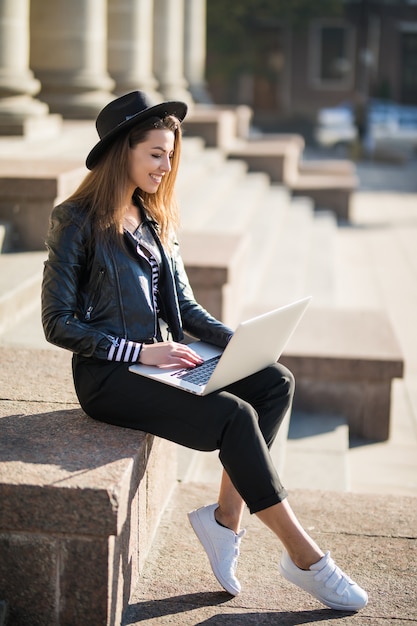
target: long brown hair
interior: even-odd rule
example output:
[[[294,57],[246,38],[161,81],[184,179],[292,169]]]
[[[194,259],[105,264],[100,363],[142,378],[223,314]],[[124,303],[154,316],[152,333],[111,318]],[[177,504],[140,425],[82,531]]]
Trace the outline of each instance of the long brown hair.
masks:
[[[150,195],[139,189],[135,190],[134,197],[138,194],[146,212],[158,225],[159,235],[164,246],[169,249],[172,236],[179,225],[179,213],[174,191],[181,153],[181,129],[179,120],[173,116],[163,118],[153,117],[139,124],[128,133],[122,134],[114,140],[111,146],[102,156],[68,200],[86,210],[95,237],[107,243],[120,239],[120,232],[123,219],[126,189],[128,185],[128,161],[129,149],[146,140],[150,131],[156,129],[168,129],[174,133],[174,151],[171,163],[171,170],[163,178],[156,192]]]

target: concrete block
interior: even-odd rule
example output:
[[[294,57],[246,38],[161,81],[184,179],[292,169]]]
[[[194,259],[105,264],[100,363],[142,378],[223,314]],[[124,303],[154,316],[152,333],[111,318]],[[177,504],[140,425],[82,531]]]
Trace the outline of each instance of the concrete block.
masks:
[[[203,138],[206,146],[225,149],[232,144],[236,140],[238,129],[238,124],[236,112],[232,109],[223,109],[201,106],[196,106],[187,117],[183,124],[184,136],[188,136],[193,137],[197,136]]]
[[[237,142],[227,150],[227,156],[231,159],[240,159],[245,161],[249,167],[249,171],[265,172],[270,178],[272,182],[287,184],[297,176],[299,160],[303,149],[303,144],[298,135],[274,135],[275,139],[256,139],[244,142]]]
[[[49,216],[54,206],[74,191],[86,174],[86,170],[72,162],[45,160],[22,160],[17,161],[9,160],[0,160],[0,220],[7,221],[12,224],[14,232],[14,245],[16,250],[43,250],[45,238],[47,232]]]
[[[341,175],[348,174],[346,175],[356,176],[356,167],[352,160],[344,159],[321,159],[319,160],[301,160],[299,164],[299,172],[302,174],[328,174]]]
[[[176,482],[176,446],[145,433],[96,422],[85,415],[76,402],[71,379],[70,354],[63,351],[4,349],[0,355],[0,385],[3,399],[0,404],[0,597],[10,604],[12,624],[118,624],[147,555],[163,509]]]
[[[295,375],[297,382],[294,407],[303,411],[336,413],[343,415],[348,419],[350,434],[372,440],[386,440],[389,436],[392,379],[403,377],[404,359],[388,318],[382,311],[364,310],[322,309],[310,307],[286,348],[281,360]]]
[[[249,244],[248,238],[238,235],[226,235],[219,233],[205,233],[183,232],[180,239],[182,255],[189,279],[196,298],[212,315],[233,327],[239,322],[244,302],[245,289],[244,285],[245,275],[245,261]]]
[[[0,333],[5,332],[26,316],[34,308],[34,304],[40,302],[40,293],[43,270],[43,264],[46,259],[46,252],[34,251],[16,253],[0,254]]]
[[[357,187],[358,182],[355,175],[348,173],[343,174],[323,173],[318,173],[300,174],[300,173],[289,182],[289,186],[294,196],[309,196],[314,202],[315,207],[321,209],[328,209],[333,211],[337,218],[343,221],[349,221],[352,195]]]

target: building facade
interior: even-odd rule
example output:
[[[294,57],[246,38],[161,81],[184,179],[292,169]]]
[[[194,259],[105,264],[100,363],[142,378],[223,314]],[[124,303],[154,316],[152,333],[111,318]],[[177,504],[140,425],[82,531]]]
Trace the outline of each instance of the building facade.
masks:
[[[404,105],[417,105],[417,0],[346,0],[340,3],[339,15],[320,14],[319,4],[313,17],[299,15],[297,20],[262,19],[256,14],[246,17],[246,48],[250,45],[252,50],[248,65],[249,70],[241,70],[230,76],[221,75],[221,65],[214,49],[210,45],[210,31],[208,40],[207,75],[210,92],[216,102],[234,104],[245,103],[253,108],[256,122],[264,122],[265,127],[277,121],[294,118],[315,119],[318,110],[323,107],[331,107],[358,98],[383,98]]]

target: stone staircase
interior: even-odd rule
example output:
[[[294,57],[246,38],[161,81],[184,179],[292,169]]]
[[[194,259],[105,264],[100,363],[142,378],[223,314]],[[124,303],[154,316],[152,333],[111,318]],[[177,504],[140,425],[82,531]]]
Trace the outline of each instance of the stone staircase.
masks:
[[[332,212],[315,212],[312,200],[306,197],[292,197],[285,185],[271,184],[268,175],[260,172],[249,172],[246,162],[227,159],[220,150],[205,147],[200,138],[184,139],[183,161],[178,182],[178,195],[181,208],[182,236],[212,235],[215,242],[220,240],[225,231],[247,241],[244,258],[246,265],[243,275],[243,290],[235,289],[229,317],[225,321],[233,326],[243,319],[309,294],[313,296],[313,304],[330,306],[334,298],[334,265],[333,251],[337,222]],[[44,341],[40,322],[39,301],[40,286],[45,252],[33,252],[0,254],[0,343],[4,345],[18,344],[55,349]],[[191,467],[193,478],[211,473],[210,464],[218,466],[217,459],[213,464],[213,456],[194,454],[182,449],[180,478],[189,477]],[[275,448],[276,463],[283,469],[289,422],[287,418]],[[346,455],[347,443],[347,427],[338,430],[330,425],[327,417],[328,428],[337,433],[341,441],[335,448]],[[321,446],[320,435],[310,432],[310,442],[315,441],[319,455]],[[341,477],[337,483],[347,489],[345,478]],[[216,243],[210,253],[216,257]],[[327,472],[323,471],[323,485],[327,479]],[[298,427],[295,419],[291,433]],[[239,307],[235,296],[239,292]],[[339,415],[334,423],[341,423]]]
[[[229,285],[223,286],[223,301],[218,310],[212,309],[210,300],[204,300],[206,294],[195,287],[196,295],[206,307],[233,327],[241,320],[307,295],[313,295],[312,307],[334,308],[340,286],[336,273],[335,245],[338,229],[337,217],[332,211],[319,209],[310,197],[293,195],[286,185],[271,182],[267,173],[250,171],[250,166],[246,161],[233,158],[222,150],[212,147],[207,148],[200,137],[184,138],[183,158],[178,183],[178,194],[181,208],[183,255],[193,283],[194,272],[189,267],[189,241],[198,242],[197,257],[203,266],[217,258],[222,266],[239,266],[232,277],[219,279],[234,284],[228,291]],[[34,346],[49,347],[43,339],[38,308],[42,265],[47,254],[40,252],[0,254],[0,330],[3,334],[1,342],[19,342],[20,338]],[[348,428],[337,430],[341,415],[336,413],[334,432],[339,432],[345,443],[335,447],[347,453],[346,435]],[[292,444],[286,443],[288,431],[283,428],[281,434],[282,440],[277,446],[277,456],[284,458],[284,448]],[[13,238],[13,230],[6,222],[3,232],[3,248],[8,250],[8,238]],[[310,439],[317,442],[317,450],[321,445],[320,437],[313,438],[310,432]],[[30,329],[32,316],[35,318],[35,331]],[[322,477],[325,485],[328,477],[324,469]],[[317,164],[310,166],[310,170],[321,169]],[[338,484],[348,485],[343,477]],[[300,164],[301,169],[309,169],[306,164]],[[336,170],[347,167],[342,163]]]
[[[265,173],[254,171],[244,159],[230,159],[223,150],[205,147],[201,139],[189,137],[184,140],[184,154],[178,188],[182,214],[181,241],[185,263],[198,298],[207,308],[233,326],[240,320],[308,294],[313,296],[309,321],[330,323],[330,354],[325,352],[320,332],[312,333],[300,325],[302,351],[295,343],[283,357],[290,359],[302,392],[312,383],[309,376],[317,370],[326,375],[321,386],[327,387],[326,376],[340,370],[346,379],[357,362],[363,365],[362,375],[369,364],[373,373],[384,368],[385,362],[374,345],[361,352],[362,337],[346,337],[346,344],[338,342],[344,328],[344,318],[338,319],[337,306],[340,290],[338,257],[339,229],[334,213],[322,210],[309,197],[293,195],[285,184],[271,181]],[[108,534],[115,538],[123,572],[116,575],[117,567],[108,574],[114,577],[110,591],[120,611],[129,587],[128,580],[135,578],[146,557],[175,476],[171,447],[160,449],[161,441],[132,442],[131,434],[116,428],[107,439],[105,429],[86,419],[74,401],[65,409],[60,391],[62,379],[71,394],[69,354],[44,342],[40,319],[39,292],[45,252],[4,253],[15,240],[12,226],[6,221],[0,258],[0,382],[6,421],[12,435],[21,437],[23,449],[30,448],[33,462],[26,465],[21,484],[13,478],[4,481],[6,491],[12,483],[16,506],[9,506],[9,528],[13,534],[17,521],[12,517],[21,506],[19,486],[26,490],[28,481],[35,481],[39,498],[48,497],[49,490],[41,487],[50,482],[50,468],[56,468],[54,449],[44,445],[52,431],[60,452],[58,483],[64,479],[73,497],[83,496],[83,489],[90,486],[96,502],[108,501],[109,488],[120,492],[118,530],[105,528],[99,542],[108,547]],[[291,415],[287,415],[272,453],[287,487],[345,491],[350,488],[349,424],[339,411],[313,412],[297,405]],[[216,483],[221,472],[216,454],[195,453],[179,448],[178,479],[184,482]],[[75,607],[90,613],[90,588],[77,590],[84,600]],[[75,179],[79,174],[79,160],[66,134]],[[91,558],[88,563],[106,587],[106,565],[95,567]],[[27,513],[24,530],[31,536],[39,530]],[[19,379],[20,363],[35,362],[37,366]],[[396,366],[396,374],[401,375],[400,360],[394,348],[387,358]],[[69,443],[60,425],[63,416],[74,433]],[[75,528],[82,542],[91,516]],[[60,526],[60,520],[53,518],[62,540],[73,526]],[[63,491],[54,485],[50,492],[53,497],[66,499]],[[34,520],[46,525],[46,538],[48,543],[50,518]],[[27,420],[7,420],[11,410]],[[115,523],[114,511],[109,509],[107,523]],[[117,475],[106,471],[117,460]],[[97,466],[89,464],[89,445]],[[142,533],[137,540],[135,529],[138,519]],[[298,366],[307,376],[305,382],[296,372]],[[133,518],[122,519],[126,511],[134,511]],[[105,598],[99,608],[105,613],[107,606]],[[63,188],[52,184],[52,194]],[[341,381],[331,381],[340,390]],[[90,585],[97,588],[93,574]],[[75,609],[68,597],[67,607]],[[134,571],[130,571],[130,562],[135,562]],[[43,435],[36,425],[42,423]],[[86,447],[79,450],[80,439]],[[79,509],[75,505],[66,514]],[[75,472],[73,454],[78,464]],[[103,549],[100,555],[108,562]],[[30,382],[30,394],[25,393]]]
[[[233,310],[235,317],[228,321],[233,324],[309,294],[313,296],[312,306],[333,306],[335,297],[335,262],[334,251],[338,220],[332,212],[315,210],[313,201],[307,197],[293,197],[287,187],[281,184],[272,184],[265,173],[248,171],[248,166],[243,161],[222,159],[213,148],[198,152],[198,145],[189,145],[195,162],[200,164],[209,159],[204,176],[190,177],[187,166],[183,168],[179,186],[183,230],[189,233],[203,232],[219,235],[225,231],[248,237],[246,273],[243,290],[244,297],[240,304],[240,312],[236,315],[236,299]],[[276,465],[288,478],[289,487],[309,487],[309,471],[304,456],[311,462],[330,455],[334,465],[331,473],[327,464],[316,463],[314,473],[317,488],[346,491],[349,487],[347,462],[349,444],[348,421],[339,415],[307,415],[294,410],[292,416],[287,415],[272,451]],[[179,479],[185,482],[218,482],[221,474],[217,453],[200,453],[181,449]]]

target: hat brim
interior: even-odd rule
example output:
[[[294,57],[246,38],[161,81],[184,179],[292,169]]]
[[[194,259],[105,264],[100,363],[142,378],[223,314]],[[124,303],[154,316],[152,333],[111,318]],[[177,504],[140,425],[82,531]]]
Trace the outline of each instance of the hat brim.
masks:
[[[91,150],[86,159],[86,167],[91,170],[105,151],[109,148],[111,144],[117,136],[133,127],[142,121],[154,116],[163,118],[169,115],[174,115],[181,123],[186,116],[188,108],[186,103],[178,101],[167,101],[151,107],[137,113],[121,123],[103,137]]]

